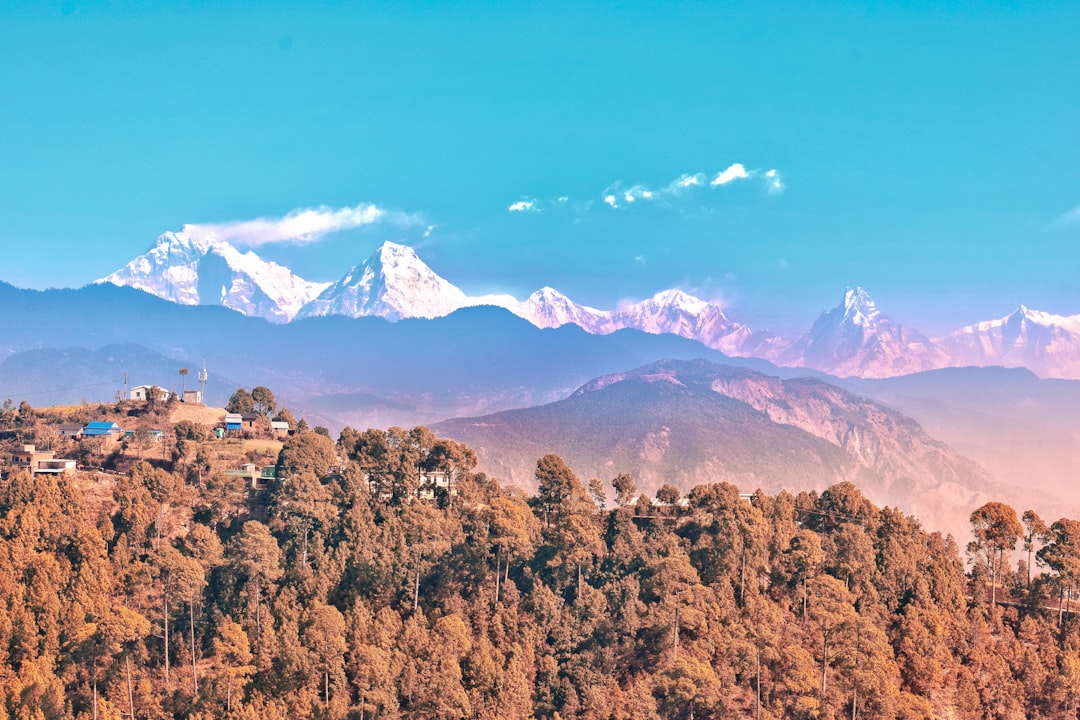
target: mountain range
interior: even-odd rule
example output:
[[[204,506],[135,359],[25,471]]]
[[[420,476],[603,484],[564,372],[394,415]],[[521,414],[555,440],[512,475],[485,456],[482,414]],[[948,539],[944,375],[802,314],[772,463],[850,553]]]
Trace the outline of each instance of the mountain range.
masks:
[[[719,303],[706,301],[677,289],[666,290],[644,300],[605,310],[579,304],[551,287],[544,287],[523,300],[504,294],[470,296],[429,268],[409,246],[387,242],[332,284],[307,281],[281,265],[264,260],[251,251],[241,252],[222,240],[191,235],[183,231],[164,233],[147,252],[99,282],[134,288],[183,305],[217,305],[277,323],[322,316],[379,317],[389,320],[443,317],[463,308],[486,305],[501,307],[543,329],[575,324],[590,334],[608,334],[627,327],[654,334],[675,334],[729,355],[762,358],[782,366],[811,368],[840,377],[884,378],[947,367],[976,366],[1026,367],[1042,377],[1080,378],[1080,316],[1061,316],[1021,307],[1005,317],[973,324],[933,340],[882,313],[864,288],[847,288],[839,305],[823,313],[805,334],[789,340],[730,319]]]

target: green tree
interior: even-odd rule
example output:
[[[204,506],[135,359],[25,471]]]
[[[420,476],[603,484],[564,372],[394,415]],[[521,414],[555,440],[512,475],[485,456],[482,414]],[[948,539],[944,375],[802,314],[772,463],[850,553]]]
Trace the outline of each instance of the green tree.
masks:
[[[254,413],[256,405],[252,394],[243,388],[238,388],[231,396],[225,408],[226,412],[231,413],[247,414]]]
[[[277,406],[275,397],[273,393],[269,388],[260,385],[253,388],[251,392],[251,396],[255,412],[263,416],[264,418],[268,418],[276,412]]]

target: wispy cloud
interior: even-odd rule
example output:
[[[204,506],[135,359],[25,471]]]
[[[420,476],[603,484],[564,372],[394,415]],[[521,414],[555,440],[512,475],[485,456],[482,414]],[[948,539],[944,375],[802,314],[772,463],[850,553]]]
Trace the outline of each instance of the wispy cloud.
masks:
[[[508,208],[509,212],[539,212],[536,198],[520,200],[511,204]]]
[[[1080,205],[1054,219],[1050,225],[1054,228],[1060,228],[1075,225],[1080,225]]]
[[[780,194],[786,187],[782,180],[778,171],[774,169],[770,169],[764,173],[764,178],[766,182],[767,191],[771,194]]]
[[[368,225],[384,223],[400,227],[424,226],[423,219],[418,215],[380,208],[373,204],[360,204],[353,207],[333,208],[326,206],[296,209],[281,217],[261,217],[250,220],[203,224],[186,224],[182,231],[192,237],[210,237],[227,241],[239,246],[252,247],[275,243],[312,244],[331,234]]]
[[[782,192],[785,187],[778,170],[747,169],[743,163],[734,163],[717,173],[710,182],[705,173],[684,173],[665,185],[654,189],[642,184],[636,184],[626,189],[619,183],[615,183],[606,188],[602,196],[605,203],[615,209],[624,208],[640,201],[651,201],[661,204],[672,204],[676,201],[689,197],[689,193],[707,188],[717,188],[728,185],[738,180],[756,178],[763,179],[767,193],[774,194]]]
[[[651,204],[669,206],[675,206],[680,202],[685,202],[695,194],[727,186],[740,180],[755,179],[763,183],[766,193],[780,194],[786,187],[778,170],[749,169],[742,163],[732,163],[726,168],[711,175],[701,172],[681,174],[666,184],[652,186],[641,183],[627,185],[620,181],[610,184],[599,196],[599,201],[613,209],[624,209],[631,206]],[[573,207],[579,216],[589,211],[596,200],[569,202],[570,198],[565,194],[545,202],[528,196],[508,206],[509,212],[538,212],[546,208]]]

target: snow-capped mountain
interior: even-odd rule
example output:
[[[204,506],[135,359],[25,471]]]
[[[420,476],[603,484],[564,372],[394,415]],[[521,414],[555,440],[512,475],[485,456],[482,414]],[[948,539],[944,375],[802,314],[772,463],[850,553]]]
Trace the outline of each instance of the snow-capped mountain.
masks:
[[[840,376],[887,377],[933,369],[947,365],[948,361],[932,341],[916,331],[906,328],[880,312],[867,292],[860,287],[846,289],[843,300],[837,307],[823,313],[808,332],[785,349],[772,353],[770,359],[782,365],[809,367]]]
[[[351,317],[376,316],[394,321],[409,317],[430,318],[445,316],[461,308],[475,304],[461,290],[438,275],[420,259],[412,248],[392,242],[385,242],[365,261],[349,270],[342,279],[331,285],[301,310],[299,317],[342,315]]]
[[[729,354],[742,354],[743,346],[752,334],[749,328],[727,318],[719,304],[702,300],[679,290],[674,289],[661,292],[641,302],[622,306],[611,312],[609,325],[612,329],[633,328],[655,334],[668,333],[700,341],[705,345]]]
[[[293,319],[303,306],[325,289],[329,283],[308,282],[279,264],[264,260],[253,252],[241,252],[226,242],[212,237],[196,236],[182,231],[163,233],[146,253],[136,258],[119,270],[97,282],[135,288],[167,300],[186,305],[221,305],[250,316],[256,316],[275,322],[287,322]]]
[[[1025,367],[1043,377],[1080,378],[1080,315],[1064,316],[1033,310],[1021,305],[1016,311],[1004,317],[967,326],[934,341],[949,358],[951,365],[1001,365],[1007,367]]]
[[[592,334],[608,334],[627,327],[655,334],[668,333],[691,339],[730,355],[765,358],[781,365],[811,368],[840,376],[885,377],[961,365],[1025,367],[1045,377],[1080,378],[1080,316],[1063,316],[1021,308],[1001,319],[977,323],[933,340],[884,316],[863,288],[848,288],[840,305],[822,314],[808,332],[791,343],[767,332],[757,331],[727,317],[721,306],[673,288],[608,311],[579,304],[553,288],[544,287],[523,300],[505,294],[471,296],[437,274],[409,246],[388,242],[334,283],[310,282],[250,251],[241,252],[225,241],[184,230],[161,234],[152,248],[100,282],[135,288],[183,305],[222,305],[244,314],[282,323],[298,318],[329,315],[376,316],[391,320],[442,317],[467,306],[490,305],[502,307],[543,329],[575,324]]]
[[[574,323],[592,334],[605,334],[611,331],[609,327],[611,320],[611,313],[575,303],[563,294],[548,286],[536,291],[522,302],[495,301],[491,303],[506,308],[540,328],[552,328]]]

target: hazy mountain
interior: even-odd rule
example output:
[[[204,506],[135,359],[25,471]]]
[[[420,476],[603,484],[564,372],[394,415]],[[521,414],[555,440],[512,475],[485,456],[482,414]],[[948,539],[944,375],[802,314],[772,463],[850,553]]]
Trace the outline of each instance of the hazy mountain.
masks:
[[[1016,311],[1004,317],[967,326],[936,340],[936,344],[949,358],[949,364],[958,366],[967,365],[986,366],[1025,367],[1042,376],[1056,378],[1080,378],[1080,315],[1062,316],[1029,309],[1022,305]]]
[[[595,336],[573,325],[543,330],[503,309],[492,307],[465,308],[440,319],[405,319],[395,323],[379,318],[314,317],[278,325],[216,307],[178,305],[132,289],[102,283],[77,290],[22,291],[0,282],[0,352],[6,355],[37,349],[82,347],[90,350],[135,341],[158,354],[199,364],[244,385],[265,384],[301,409],[310,408],[330,427],[411,424],[551,401],[573,390],[589,378],[669,357],[725,359],[723,354],[683,338],[625,330]],[[101,395],[71,387],[69,401],[110,399],[122,380],[119,373]],[[749,359],[738,361],[754,367],[773,368],[764,361]]]
[[[197,358],[170,358],[141,346],[128,343],[92,349],[75,347],[28,350],[13,354],[0,364],[0,398],[11,398],[15,402],[26,400],[35,406],[111,401],[123,390],[125,374],[128,388],[143,384],[154,384],[169,390],[196,389],[200,386],[196,378],[200,364]],[[209,373],[204,398],[208,404],[222,406],[238,385],[236,381],[221,377],[219,373]],[[183,367],[189,368],[190,372],[186,379],[179,377],[178,370]]]
[[[848,288],[840,305],[822,314],[807,333],[792,342],[729,319],[720,304],[700,299],[678,289],[665,290],[648,299],[605,310],[579,304],[551,287],[542,288],[523,300],[504,294],[471,296],[437,274],[408,246],[387,242],[335,283],[312,283],[250,251],[242,253],[225,242],[184,231],[162,234],[152,249],[101,281],[136,288],[180,304],[218,305],[276,322],[319,316],[379,317],[391,320],[443,317],[465,307],[488,305],[504,308],[542,329],[574,324],[593,334],[606,334],[625,328],[692,339],[728,355],[765,358],[782,365],[811,368],[837,376],[890,377],[944,367],[968,365],[1024,366],[1049,377],[1080,377],[1080,316],[1064,317],[1022,308],[1002,319],[978,323],[933,341],[883,315],[863,288]]]
[[[888,379],[848,379],[836,381],[846,388],[885,404],[917,419],[927,431],[985,467],[998,479],[1012,485],[1036,488],[1060,496],[1074,507],[1060,510],[1053,517],[1069,514],[1080,504],[1080,471],[1076,459],[1080,454],[1080,380],[1040,379],[1027,369],[982,368],[968,367],[943,369]]]
[[[146,253],[134,259],[121,269],[97,282],[135,288],[182,305],[220,305],[250,316],[259,317],[276,322],[287,322],[293,319],[302,307],[326,288],[328,284],[308,282],[281,265],[267,261],[250,251],[242,253],[225,241],[209,237],[189,235],[185,230],[163,233]]]
[[[593,380],[563,400],[542,406],[435,424],[436,431],[477,448],[482,467],[497,476],[530,487],[536,459],[548,451],[561,454],[582,476],[608,479],[623,469],[635,474],[641,488],[651,493],[664,481],[687,489],[696,483],[729,481],[744,489],[819,488],[844,479],[855,481],[874,502],[895,504],[926,519],[932,526],[957,531],[965,529],[969,511],[990,498],[1018,497],[1018,493],[996,486],[987,472],[946,445],[928,436],[912,418],[814,378],[784,380],[745,369],[709,363],[667,361]]]
[[[867,292],[860,287],[846,289],[842,302],[836,307],[822,314],[808,332],[781,351],[773,353],[770,358],[781,365],[811,367],[836,376],[887,377],[906,374],[948,365],[947,361],[928,338],[899,324],[880,312]]]

